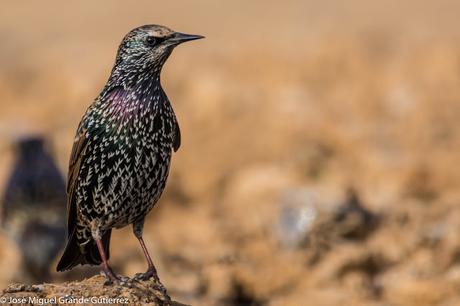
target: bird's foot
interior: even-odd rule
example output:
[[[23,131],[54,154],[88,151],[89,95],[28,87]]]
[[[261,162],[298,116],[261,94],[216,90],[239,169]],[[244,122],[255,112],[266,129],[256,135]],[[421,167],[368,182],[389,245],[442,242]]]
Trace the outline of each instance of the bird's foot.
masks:
[[[155,270],[150,268],[144,273],[136,273],[133,278],[136,280],[140,281],[141,280],[145,281],[150,279],[152,278],[157,282],[159,282],[159,278]]]
[[[102,270],[101,272],[105,277],[105,279],[104,286],[108,286],[114,284],[123,286],[132,287],[132,280],[128,277],[120,275],[116,275],[110,268],[107,270]]]
[[[148,280],[153,279],[154,283],[153,288],[161,293],[165,302],[171,302],[171,300],[168,294],[167,293],[166,287],[162,284],[155,270],[153,269],[149,269],[144,273],[136,273],[133,278],[135,280],[140,281],[144,281]]]

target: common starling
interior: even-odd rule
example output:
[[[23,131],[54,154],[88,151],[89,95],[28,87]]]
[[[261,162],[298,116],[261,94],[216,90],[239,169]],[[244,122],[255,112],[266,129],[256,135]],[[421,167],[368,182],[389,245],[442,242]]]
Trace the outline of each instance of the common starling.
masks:
[[[1,219],[2,227],[5,231],[17,244],[20,249],[24,270],[20,278],[36,282],[48,281],[50,277],[49,272],[51,264],[54,259],[63,246],[63,239],[65,235],[65,220],[61,217],[65,212],[64,204],[66,200],[65,185],[64,179],[54,161],[53,156],[45,149],[45,140],[40,136],[29,136],[19,139],[15,145],[15,152],[16,158],[2,198],[2,210]]]
[[[180,33],[159,25],[145,25],[134,29],[126,35],[120,44],[113,69],[105,87],[86,112],[78,127],[70,159],[67,188],[68,198],[68,240],[65,250],[57,267],[58,271],[68,270],[79,264],[102,265],[102,269],[109,282],[120,283],[121,279],[113,272],[108,263],[111,230],[132,224],[134,234],[139,241],[149,266],[145,273],[136,274],[136,279],[154,279],[163,289],[142,237],[144,219],[161,196],[167,180],[172,152],[178,150],[181,142],[181,134],[174,111],[160,83],[160,75],[163,65],[175,47],[184,42],[203,38],[203,36]]]

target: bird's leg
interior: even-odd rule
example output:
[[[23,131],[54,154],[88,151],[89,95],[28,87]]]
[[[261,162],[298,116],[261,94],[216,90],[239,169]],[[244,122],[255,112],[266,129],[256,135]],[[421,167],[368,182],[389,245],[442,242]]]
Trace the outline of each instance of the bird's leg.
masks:
[[[133,277],[138,280],[147,280],[153,278],[156,283],[161,291],[168,297],[166,293],[166,289],[159,279],[156,269],[151,258],[143,240],[142,235],[143,229],[144,219],[141,220],[133,224],[133,230],[134,234],[139,241],[145,257],[147,261],[148,267],[147,271],[144,273],[138,273]]]
[[[142,237],[138,237],[138,239],[142,248],[145,257],[147,261],[148,267],[146,272],[139,275],[139,277],[145,280],[152,278],[154,278],[154,280],[159,282],[159,278],[155,267],[152,261],[144,242]]]
[[[93,237],[96,242],[98,249],[100,255],[102,260],[102,269],[105,275],[109,282],[114,283],[120,283],[120,278],[118,278],[108,264],[108,262],[104,249],[100,235],[93,235]]]
[[[107,255],[105,254],[104,247],[102,244],[102,237],[99,230],[95,224],[92,224],[91,234],[93,237],[94,241],[96,241],[97,248],[101,257],[102,261],[102,271],[104,272],[105,276],[107,279],[108,283],[113,283],[120,284],[121,281],[120,278],[113,273],[112,268],[111,269],[107,260]]]

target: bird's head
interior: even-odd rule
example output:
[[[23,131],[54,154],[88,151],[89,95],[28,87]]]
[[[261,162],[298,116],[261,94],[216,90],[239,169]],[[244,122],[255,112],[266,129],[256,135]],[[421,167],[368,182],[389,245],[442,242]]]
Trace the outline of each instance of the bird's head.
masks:
[[[121,43],[119,48],[113,73],[118,71],[120,74],[127,73],[132,78],[134,73],[142,74],[146,72],[159,73],[166,60],[176,46],[184,42],[204,38],[204,36],[187,34],[176,32],[164,26],[158,25],[144,25],[130,31],[124,38]]]

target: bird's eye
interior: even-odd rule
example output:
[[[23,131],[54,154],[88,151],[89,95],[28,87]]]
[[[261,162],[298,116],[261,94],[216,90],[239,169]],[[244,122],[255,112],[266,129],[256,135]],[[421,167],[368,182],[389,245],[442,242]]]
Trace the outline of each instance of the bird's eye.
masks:
[[[160,44],[167,39],[165,37],[161,37],[149,36],[146,39],[146,43],[149,47],[153,47]]]
[[[151,47],[157,44],[157,38],[153,36],[148,36],[146,39],[147,46],[148,45]]]

